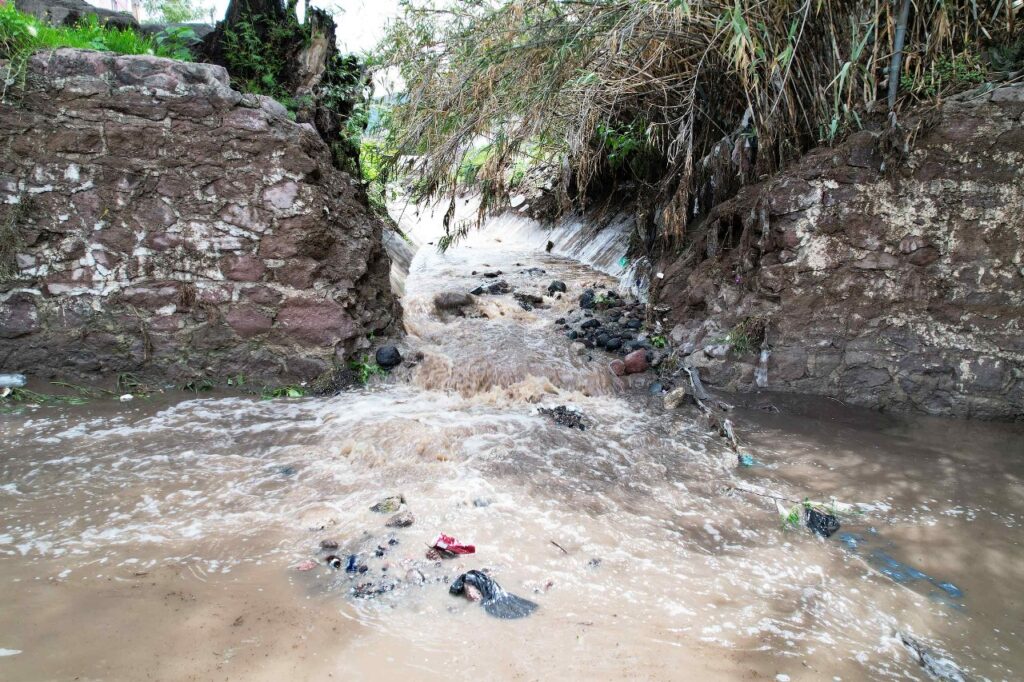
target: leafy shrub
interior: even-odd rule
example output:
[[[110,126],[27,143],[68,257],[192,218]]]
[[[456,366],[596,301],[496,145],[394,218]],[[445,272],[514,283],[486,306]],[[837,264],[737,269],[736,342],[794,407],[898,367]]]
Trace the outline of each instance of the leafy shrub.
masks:
[[[901,77],[901,87],[919,96],[932,97],[962,90],[984,82],[988,71],[981,63],[978,55],[968,51],[950,57],[943,55],[938,57],[927,70],[920,74],[906,73]]]

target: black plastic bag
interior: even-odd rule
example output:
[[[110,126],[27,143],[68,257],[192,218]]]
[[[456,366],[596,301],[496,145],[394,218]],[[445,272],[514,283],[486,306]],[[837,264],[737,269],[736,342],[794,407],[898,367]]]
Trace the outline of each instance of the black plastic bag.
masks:
[[[805,517],[806,526],[817,534],[823,537],[828,538],[840,528],[840,524],[838,518],[834,515],[812,507],[807,509]]]
[[[499,584],[480,571],[472,570],[461,575],[450,585],[449,592],[453,595],[462,595],[465,591],[467,585],[476,588],[482,596],[481,605],[488,614],[498,618],[509,619],[523,618],[529,615],[539,606],[535,603],[504,591]]]

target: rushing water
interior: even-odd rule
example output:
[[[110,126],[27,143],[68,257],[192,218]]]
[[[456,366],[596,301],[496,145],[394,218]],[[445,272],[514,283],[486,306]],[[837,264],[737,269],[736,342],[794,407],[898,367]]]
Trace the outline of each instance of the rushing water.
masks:
[[[426,245],[414,258],[403,299],[411,360],[386,383],[333,398],[261,401],[235,396],[153,399],[65,408],[43,407],[0,415],[0,680],[82,679],[622,679],[927,679],[896,634],[908,632],[976,677],[1012,680],[1024,677],[1024,531],[1024,434],[1019,427],[893,417],[846,408],[825,399],[800,400],[767,394],[739,399],[733,417],[742,441],[759,465],[744,469],[689,407],[667,412],[641,381],[614,380],[601,358],[576,357],[553,325],[588,282],[614,285],[616,280],[564,255],[544,253],[547,236],[521,221],[503,221],[442,256]],[[348,546],[394,536],[399,541],[369,575],[388,569],[400,588],[374,599],[354,599],[348,577],[323,565],[307,573],[294,570],[328,537]],[[803,530],[783,530],[773,501],[737,490],[742,485],[867,505],[828,541]],[[472,289],[492,269],[521,291],[540,293],[553,278],[568,282],[568,296],[527,312],[507,296],[486,296],[468,317],[439,315],[431,302],[437,291]],[[538,611],[522,621],[501,621],[448,592],[440,578],[483,566],[508,590],[539,603]],[[477,554],[436,565],[423,558],[426,546],[439,531],[477,545]],[[404,494],[416,524],[392,531],[368,508],[384,495]],[[566,404],[582,410],[589,424],[585,432],[559,426],[538,414],[538,407]],[[429,577],[422,586],[405,578],[417,566]],[[431,221],[423,219],[418,238],[429,243]],[[593,258],[615,259],[611,247]]]

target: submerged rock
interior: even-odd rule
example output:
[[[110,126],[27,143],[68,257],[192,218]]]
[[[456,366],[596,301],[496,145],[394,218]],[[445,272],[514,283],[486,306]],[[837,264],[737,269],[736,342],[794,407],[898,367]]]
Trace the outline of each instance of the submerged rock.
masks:
[[[519,292],[513,295],[514,298],[524,310],[530,311],[535,307],[544,306],[543,297],[532,294]]]
[[[436,309],[449,312],[458,311],[473,304],[474,300],[472,295],[461,292],[442,292],[435,295],[433,301]]]
[[[370,510],[377,513],[391,513],[396,512],[400,509],[401,505],[405,503],[405,498],[401,495],[390,496],[371,506]]]
[[[385,524],[388,527],[407,527],[412,525],[415,521],[415,517],[410,511],[406,510],[392,516]]]
[[[557,424],[571,428],[577,428],[584,431],[586,427],[585,419],[582,413],[568,408],[563,405],[552,408],[538,408],[539,414],[548,417]]]

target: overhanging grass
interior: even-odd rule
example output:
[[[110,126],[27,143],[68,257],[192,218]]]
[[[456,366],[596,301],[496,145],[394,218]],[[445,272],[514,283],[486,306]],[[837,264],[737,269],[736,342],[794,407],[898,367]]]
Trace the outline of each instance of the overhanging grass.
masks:
[[[493,0],[408,0],[378,49],[380,64],[399,68],[408,90],[391,114],[391,166],[414,165],[418,197],[449,200],[445,224],[452,239],[464,233],[466,222],[455,216],[455,193],[471,181],[483,196],[478,217],[506,206],[510,185],[530,146],[540,163],[558,171],[557,191],[562,209],[608,195],[624,180],[646,203],[646,234],[682,240],[689,225],[744,184],[774,172],[815,144],[833,142],[861,126],[865,115],[883,119],[890,110],[897,125],[905,105],[951,93],[998,75],[991,71],[1016,69],[1024,0]],[[890,94],[890,83],[903,86]]]
[[[127,55],[145,54],[190,61],[190,54],[186,46],[189,37],[181,31],[153,36],[140,35],[130,28],[111,27],[101,24],[95,15],[89,15],[74,26],[52,26],[16,9],[12,2],[0,5],[0,60],[7,60],[7,64],[0,67],[0,99],[5,99],[11,88],[20,84],[28,60],[32,53],[41,50],[67,47],[105,51]]]

